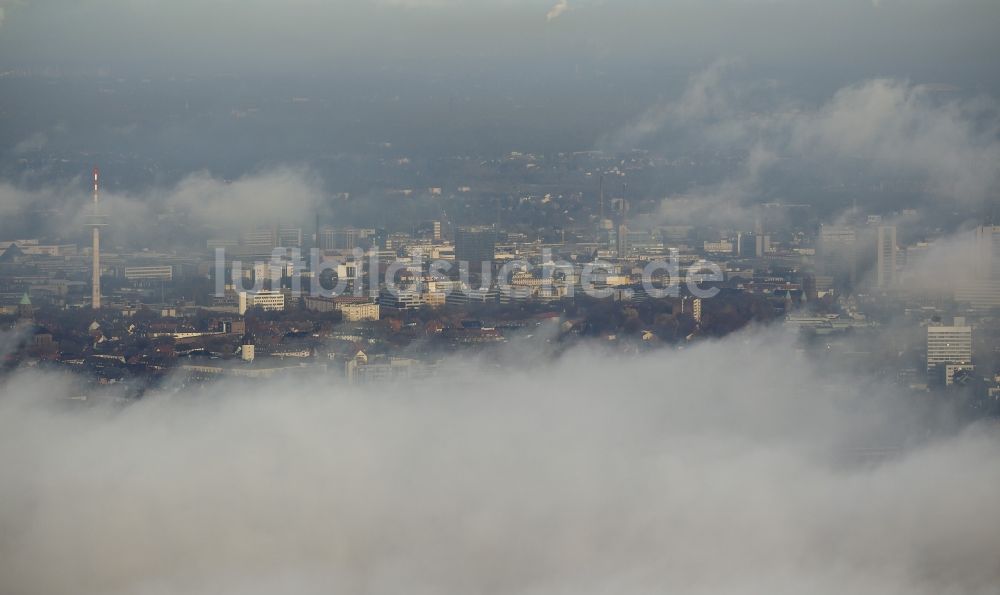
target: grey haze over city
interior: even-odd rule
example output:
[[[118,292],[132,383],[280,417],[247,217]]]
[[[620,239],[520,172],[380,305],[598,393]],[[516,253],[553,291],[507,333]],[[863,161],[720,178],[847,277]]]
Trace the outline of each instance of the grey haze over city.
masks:
[[[0,594],[321,593],[752,593],[991,594],[1000,591],[1000,3],[993,0],[133,0],[0,0]]]

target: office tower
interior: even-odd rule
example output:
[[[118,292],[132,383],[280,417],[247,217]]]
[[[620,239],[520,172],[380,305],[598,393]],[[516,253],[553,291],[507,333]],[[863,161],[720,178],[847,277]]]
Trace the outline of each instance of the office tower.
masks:
[[[954,287],[954,298],[960,303],[967,304],[976,309],[988,310],[1000,307],[1000,226],[994,225],[985,225],[977,228],[974,235],[972,269],[974,273],[971,279],[965,279]],[[966,262],[956,263],[956,266],[968,266]]]
[[[442,230],[441,221],[432,221],[432,240],[436,242],[442,240]]]
[[[854,285],[856,278],[856,250],[857,236],[853,227],[828,225],[823,224],[820,229],[818,248],[818,267],[824,275],[833,277],[836,284],[849,287]]]
[[[952,326],[929,326],[927,330],[927,370],[932,379],[943,379],[945,384],[950,384],[955,371],[972,369],[972,327],[964,325],[964,319],[958,318]]]
[[[357,245],[359,237],[359,230],[352,228],[347,228],[333,231],[331,236],[332,242],[332,249],[345,250],[353,250]]]
[[[1000,225],[985,225],[977,228],[975,232],[976,272],[979,277],[985,279],[1000,280]]]
[[[286,226],[282,226],[278,228],[277,237],[277,245],[286,248],[302,248],[302,230],[300,227]]]
[[[744,258],[751,257],[758,257],[762,255],[762,251],[758,250],[760,236],[755,233],[741,232],[737,236],[736,249],[737,255]]]
[[[351,250],[358,246],[358,240],[363,238],[362,234],[362,230],[352,228],[338,229],[328,226],[324,226],[318,233],[318,247],[323,250]]]
[[[318,231],[317,238],[318,248],[322,250],[333,250],[335,243],[335,235],[336,231],[331,227],[324,227]]]
[[[628,255],[629,249],[629,238],[627,226],[623,223],[618,226],[617,238],[617,246],[616,253],[619,258],[623,258]]]
[[[897,253],[896,230],[896,226],[879,226],[877,234],[877,249],[876,282],[877,287],[882,288],[887,288],[895,284],[896,278],[896,259]]]
[[[241,245],[245,252],[248,256],[265,257],[269,257],[274,249],[277,245],[277,234],[274,228],[267,228],[265,227],[256,229],[244,231],[241,235]]]
[[[481,263],[486,262],[492,263],[495,257],[495,247],[497,239],[497,234],[495,228],[486,226],[475,226],[473,227],[459,227],[455,233],[455,256],[457,261],[469,263],[470,271],[479,272]]]

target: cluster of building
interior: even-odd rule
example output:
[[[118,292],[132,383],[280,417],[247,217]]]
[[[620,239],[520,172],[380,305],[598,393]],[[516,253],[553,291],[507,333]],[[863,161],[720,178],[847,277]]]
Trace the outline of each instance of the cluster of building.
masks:
[[[242,361],[241,373],[264,374],[261,359],[329,366],[327,343],[340,341],[337,367],[350,379],[416,374],[425,369],[391,352],[392,334],[414,334],[413,320],[448,319],[448,312],[480,308],[539,308],[560,314],[571,329],[578,322],[565,315],[572,305],[605,299],[633,312],[642,305],[666,300],[665,312],[685,318],[682,336],[689,340],[723,318],[711,299],[751,298],[785,326],[815,338],[878,331],[881,325],[900,314],[914,328],[927,328],[923,349],[928,383],[950,386],[972,375],[993,379],[1000,358],[991,342],[1000,306],[1000,226],[983,225],[970,234],[968,272],[960,282],[944,288],[921,282],[934,244],[917,238],[904,245],[899,226],[875,215],[840,223],[813,225],[801,215],[808,205],[765,204],[747,230],[682,224],[647,224],[631,213],[630,201],[619,196],[605,200],[603,181],[591,218],[553,233],[512,225],[455,225],[444,217],[390,229],[322,225],[318,216],[312,229],[280,222],[214,238],[188,250],[162,253],[100,249],[100,234],[107,222],[96,212],[88,224],[94,236],[89,246],[30,237],[0,241],[0,315],[23,321],[26,304],[87,319],[91,345],[143,344],[140,356],[160,367],[165,358],[205,353],[220,360],[184,364],[204,377]],[[456,346],[503,341],[503,328],[523,323],[522,313],[471,328],[458,319],[436,324],[430,332]],[[630,331],[646,339],[657,335],[651,318]],[[545,210],[557,198],[525,196],[526,204]],[[48,349],[76,362],[81,350]],[[131,356],[123,351],[113,356],[127,363]],[[760,313],[744,313],[736,325]],[[977,334],[986,349],[975,352]],[[396,329],[387,320],[404,322]]]

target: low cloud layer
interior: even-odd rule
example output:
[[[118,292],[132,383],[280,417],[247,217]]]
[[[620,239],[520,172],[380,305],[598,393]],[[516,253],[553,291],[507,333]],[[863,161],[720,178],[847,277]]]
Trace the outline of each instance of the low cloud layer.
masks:
[[[785,114],[780,121],[789,129],[791,150],[815,155],[820,158],[849,158],[872,162],[892,170],[925,175],[937,195],[966,204],[975,203],[995,193],[1000,176],[1000,122],[997,118],[997,104],[991,99],[981,98],[965,101],[954,99],[934,100],[935,89],[887,79],[878,79],[842,89],[816,113]]]
[[[241,178],[230,182],[217,179],[206,172],[195,173],[184,179],[175,187],[151,192],[149,196],[143,198],[142,203],[166,204],[169,208],[185,211],[197,218],[222,227],[243,227],[257,223],[278,221],[295,222],[307,220],[321,200],[322,194],[318,180],[301,170],[281,168]]]
[[[210,386],[157,396],[121,409],[59,401],[78,392],[71,379],[27,373],[6,381],[0,393],[0,591],[18,593],[316,593],[333,591],[379,593],[748,593],[868,593],[891,594],[992,593],[1000,579],[1000,516],[995,509],[1000,441],[994,429],[977,428],[933,438],[935,416],[874,382],[816,367],[780,335],[751,333],[673,353],[626,359],[581,349],[550,365],[495,372],[485,361],[451,360],[437,381],[352,389],[321,379]],[[888,453],[884,459],[864,461],[872,449]]]
[[[295,224],[310,221],[323,197],[320,180],[306,170],[293,168],[277,168],[256,173],[231,181],[221,179],[206,172],[195,172],[171,187],[154,187],[140,194],[123,194],[105,189],[101,195],[102,212],[110,218],[109,238],[119,241],[141,241],[145,245],[162,233],[185,234],[199,227],[234,232],[258,225],[272,225],[276,222]],[[72,237],[77,230],[83,230],[92,208],[91,194],[78,183],[28,190],[8,183],[0,184],[0,214],[11,218],[0,232],[11,237],[33,237],[38,233],[52,237]],[[33,211],[48,214],[38,220],[41,229],[34,230],[13,222]],[[164,229],[180,225],[179,221],[185,221],[183,229]]]
[[[877,79],[846,86],[818,106],[807,106],[783,96],[775,81],[742,81],[733,74],[740,71],[740,62],[721,59],[691,78],[679,98],[652,107],[628,125],[605,138],[600,145],[621,150],[678,141],[717,151],[745,151],[748,155],[742,170],[715,186],[700,188],[690,194],[705,198],[711,209],[736,210],[763,193],[760,177],[783,158],[794,158],[797,163],[824,171],[838,171],[842,180],[858,176],[859,169],[918,180],[931,195],[963,207],[977,208],[1000,193],[1000,111],[994,99],[982,96],[968,97],[947,86],[917,85],[901,80]],[[765,97],[767,109],[753,108]],[[664,209],[675,208],[665,200]]]

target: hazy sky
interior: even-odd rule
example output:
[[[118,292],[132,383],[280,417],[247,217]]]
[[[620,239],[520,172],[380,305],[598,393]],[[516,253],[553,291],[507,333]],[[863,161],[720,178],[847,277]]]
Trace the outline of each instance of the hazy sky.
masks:
[[[805,187],[783,188],[774,181],[787,157],[794,154],[796,175],[808,164],[854,178],[859,160],[879,173],[917,181],[930,195],[978,212],[997,195],[1000,72],[995,63],[1000,51],[1000,1],[988,0],[291,0],[284,2],[257,0],[0,0],[0,72],[12,70],[46,74],[103,74],[98,78],[0,77],[0,167],[11,184],[36,187],[85,175],[91,166],[43,159],[99,155],[103,163],[127,154],[130,164],[107,168],[109,186],[143,194],[147,185],[174,185],[194,173],[199,189],[206,169],[217,178],[251,177],[288,164],[294,172],[316,167],[318,155],[367,153],[389,141],[395,158],[641,148],[745,152],[745,165],[704,187],[654,188],[652,194],[672,197],[683,191],[704,211],[741,213],[743,203],[767,199],[815,202]],[[324,164],[320,173],[331,191],[362,193],[383,173]],[[30,195],[0,188],[0,209],[23,201]],[[669,202],[664,216],[676,220],[679,203]],[[873,209],[892,210],[899,205],[879,203]],[[27,156],[32,166],[16,166]]]
[[[286,0],[176,0],[168,3],[143,0],[3,0],[5,17],[0,34],[0,65],[7,68],[27,66],[90,70],[100,68],[147,73],[325,73],[353,69],[447,75],[561,71],[586,76],[617,70],[651,77],[671,68],[695,69],[720,56],[740,57],[757,66],[844,82],[872,76],[910,77],[920,82],[939,81],[994,88],[998,77],[993,62],[1000,46],[995,33],[1000,19],[1000,3],[990,0],[571,0]]]

